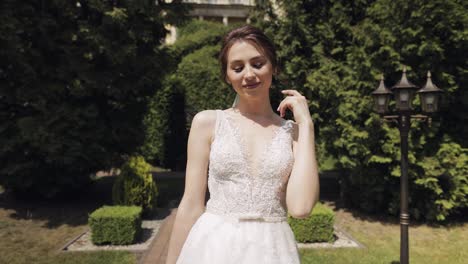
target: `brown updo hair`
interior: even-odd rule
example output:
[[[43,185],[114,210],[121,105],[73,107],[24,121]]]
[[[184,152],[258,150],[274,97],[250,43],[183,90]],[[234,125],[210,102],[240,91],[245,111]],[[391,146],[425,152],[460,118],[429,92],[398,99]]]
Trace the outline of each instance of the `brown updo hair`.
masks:
[[[219,61],[221,65],[221,75],[222,79],[226,82],[227,65],[227,58],[229,50],[232,46],[232,45],[238,41],[244,41],[248,42],[257,48],[262,54],[268,58],[272,65],[274,72],[276,72],[277,68],[277,61],[276,50],[274,45],[272,41],[259,29],[250,25],[246,25],[232,30],[225,35],[222,42],[222,47],[219,56]]]

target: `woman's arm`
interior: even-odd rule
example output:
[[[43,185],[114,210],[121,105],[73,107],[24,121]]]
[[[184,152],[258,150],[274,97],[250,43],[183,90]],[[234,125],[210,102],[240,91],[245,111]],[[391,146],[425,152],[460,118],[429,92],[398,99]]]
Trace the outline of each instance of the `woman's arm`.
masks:
[[[316,159],[315,146],[314,126],[312,121],[305,121],[298,124],[294,124],[293,149],[295,162],[288,182],[286,194],[286,203],[290,214],[296,218],[307,218],[310,214],[314,206],[319,199],[319,190],[318,167]]]
[[[293,112],[296,123],[294,124],[293,141],[294,164],[288,182],[286,193],[286,205],[290,214],[296,218],[304,218],[308,217],[319,198],[319,189],[318,168],[315,150],[315,144],[314,125],[309,111],[307,99],[296,90],[291,89],[281,91],[286,97],[281,102],[277,110],[283,118],[286,110],[289,109]]]
[[[184,194],[178,208],[169,244],[166,264],[175,264],[187,237],[193,225],[205,210],[205,196],[207,185],[207,171],[209,160],[209,156],[211,144],[211,140],[214,129],[216,118],[216,112],[213,110],[206,110],[196,114],[193,118],[188,140],[187,153],[187,160],[185,184]]]

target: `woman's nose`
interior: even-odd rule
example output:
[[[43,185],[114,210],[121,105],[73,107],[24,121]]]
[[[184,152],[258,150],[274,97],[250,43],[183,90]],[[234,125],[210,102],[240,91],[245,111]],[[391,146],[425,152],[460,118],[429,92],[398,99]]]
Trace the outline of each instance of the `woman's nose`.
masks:
[[[246,70],[245,78],[248,79],[254,78],[255,76],[253,69],[249,66],[248,67],[247,65]]]

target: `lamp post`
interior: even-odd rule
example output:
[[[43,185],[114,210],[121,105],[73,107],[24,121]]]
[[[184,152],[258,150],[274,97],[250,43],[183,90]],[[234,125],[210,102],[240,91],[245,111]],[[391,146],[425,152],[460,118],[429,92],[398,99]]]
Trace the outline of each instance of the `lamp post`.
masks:
[[[375,111],[381,115],[384,121],[397,122],[400,133],[401,163],[400,196],[400,264],[409,264],[409,254],[408,231],[409,224],[408,201],[409,192],[408,189],[408,135],[412,118],[427,121],[430,126],[431,121],[431,117],[427,115],[415,114],[413,112],[412,102],[417,89],[417,86],[408,81],[406,74],[406,68],[404,65],[402,76],[399,82],[393,86],[391,91],[385,86],[383,76],[377,89],[371,93],[374,98],[374,105]],[[432,83],[430,71],[428,73],[426,85],[416,92],[419,94],[423,112],[429,114],[433,113],[438,111],[439,101],[440,95],[442,91]],[[388,113],[388,104],[392,94],[394,95],[396,110],[396,115],[384,115]]]

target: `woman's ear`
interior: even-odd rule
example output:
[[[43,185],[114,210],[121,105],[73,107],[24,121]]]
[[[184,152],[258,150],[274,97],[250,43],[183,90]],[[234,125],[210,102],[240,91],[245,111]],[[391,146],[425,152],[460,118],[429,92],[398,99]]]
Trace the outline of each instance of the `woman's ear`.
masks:
[[[226,75],[225,80],[225,82],[230,85],[231,85],[231,83]]]

